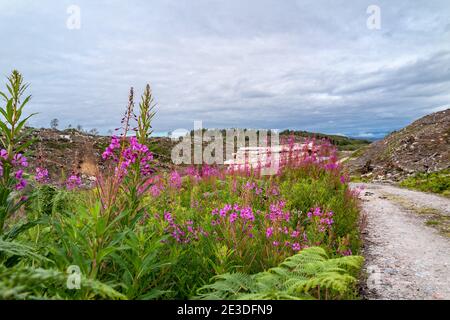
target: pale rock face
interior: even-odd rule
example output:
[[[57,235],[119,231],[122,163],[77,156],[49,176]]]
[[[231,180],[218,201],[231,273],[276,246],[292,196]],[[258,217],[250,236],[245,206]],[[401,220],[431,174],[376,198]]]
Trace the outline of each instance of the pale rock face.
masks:
[[[226,160],[224,164],[231,167],[238,167],[247,164],[252,168],[255,168],[259,166],[263,166],[270,165],[272,161],[283,158],[283,156],[287,156],[288,152],[293,152],[301,156],[305,154],[304,150],[312,151],[312,144],[302,144],[296,143],[291,147],[288,145],[279,145],[271,147],[243,147],[239,148],[237,152],[233,154],[233,159]]]

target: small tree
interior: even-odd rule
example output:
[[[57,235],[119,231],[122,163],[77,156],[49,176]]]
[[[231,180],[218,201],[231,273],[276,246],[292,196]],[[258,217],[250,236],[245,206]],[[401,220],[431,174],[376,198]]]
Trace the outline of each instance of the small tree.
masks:
[[[59,120],[57,118],[53,118],[55,119],[52,119],[50,123],[50,127],[55,130],[56,130],[59,125]]]
[[[95,128],[91,129],[89,132],[89,134],[94,135],[98,135],[99,133],[99,131]]]

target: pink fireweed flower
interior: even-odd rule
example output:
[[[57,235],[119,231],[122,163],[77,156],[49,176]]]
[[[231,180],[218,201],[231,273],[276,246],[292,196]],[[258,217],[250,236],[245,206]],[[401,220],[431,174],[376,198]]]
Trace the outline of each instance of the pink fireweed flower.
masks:
[[[157,197],[161,194],[161,190],[160,186],[156,185],[154,185],[150,187],[150,193],[153,197]]]
[[[48,171],[47,169],[41,167],[37,167],[35,170],[36,174],[35,175],[35,180],[39,183],[44,183],[48,182],[49,178]]]
[[[8,156],[7,150],[3,149],[0,151],[0,157],[4,159],[5,160],[7,160]]]
[[[72,175],[67,179],[66,183],[66,187],[68,190],[72,190],[72,189],[80,187],[82,182],[80,177],[76,175]]]
[[[121,178],[122,178],[128,173],[128,169],[132,164],[139,163],[140,174],[147,176],[154,172],[150,164],[153,159],[153,154],[149,151],[148,147],[139,143],[136,137],[130,137],[128,146],[121,152],[122,161],[120,167],[115,169],[116,174]],[[105,149],[102,155],[102,159],[106,160],[110,158],[117,162],[119,161],[119,157],[115,153],[121,146],[119,138],[112,136],[110,145]]]
[[[329,171],[336,170],[339,166],[339,164],[335,163],[327,163],[324,168]]]
[[[301,249],[301,247],[299,243],[293,243],[292,245],[292,249],[295,251],[300,251]]]
[[[349,256],[352,255],[352,250],[350,249],[348,249],[344,251],[341,253],[345,256]]]
[[[273,246],[277,247],[278,245],[279,247],[279,242],[278,241],[274,241],[272,242]]]
[[[207,165],[202,166],[201,172],[201,176],[204,177],[206,177],[217,176],[219,173],[218,169],[217,169],[206,164]]]
[[[172,171],[174,172],[171,172],[169,180],[169,184],[171,188],[177,189],[181,188],[182,182],[180,174],[176,171]]]
[[[328,229],[330,229],[334,222],[332,218],[334,214],[333,212],[326,212],[321,210],[321,208],[317,207],[318,208],[314,208],[313,212],[308,212],[308,218],[312,220],[317,226],[319,232],[324,232]]]
[[[164,220],[170,223],[174,221],[173,220],[172,216],[170,212],[165,212],[164,215]]]
[[[269,238],[272,236],[273,233],[273,229],[274,228],[270,227],[266,229],[266,237]]]
[[[15,186],[15,189],[18,191],[22,190],[26,187],[27,183],[27,182],[23,177],[23,170],[17,170],[14,175],[18,182]]]
[[[269,207],[269,211],[268,218],[272,221],[277,221],[284,220],[289,221],[290,217],[290,216],[289,212],[284,212],[283,209],[285,205],[285,201],[279,201],[278,203],[272,204]]]
[[[21,154],[19,153],[17,154],[15,154],[12,161],[12,164],[15,166],[27,167],[28,165],[27,158]]]
[[[298,238],[300,234],[300,232],[295,230],[295,231],[292,232],[291,235],[292,238]]]
[[[15,185],[15,189],[19,191],[24,189],[26,187],[27,183],[28,182],[24,179],[20,179],[18,183]]]
[[[234,211],[231,215],[230,213],[229,219],[230,223],[233,223],[237,218],[238,216]]]
[[[251,221],[254,221],[255,219],[252,209],[249,207],[245,207],[240,210],[240,215],[243,219]]]
[[[19,180],[20,179],[21,179],[23,174],[23,170],[19,170],[15,172],[15,178]]]
[[[116,161],[117,159],[114,154],[114,150],[119,149],[120,147],[120,141],[118,137],[114,136],[112,136],[110,145],[106,148],[102,155],[102,158],[105,160],[109,158],[114,158]]]

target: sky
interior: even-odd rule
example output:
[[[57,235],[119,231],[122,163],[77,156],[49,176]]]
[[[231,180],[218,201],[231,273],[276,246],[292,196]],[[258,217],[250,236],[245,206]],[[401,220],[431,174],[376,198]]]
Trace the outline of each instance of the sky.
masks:
[[[29,91],[33,96],[26,112],[39,112],[30,121],[31,126],[48,127],[52,118],[59,118],[60,128],[80,125],[86,129],[96,128],[102,133],[119,126],[127,102],[129,87],[134,86],[137,102],[147,82],[151,85],[157,106],[153,125],[156,132],[166,132],[178,129],[193,129],[193,121],[202,121],[204,127],[222,128],[296,129],[366,138],[376,138],[403,127],[421,116],[450,107],[450,0],[407,1],[355,0],[304,1],[284,0],[130,0],[126,1],[50,0],[0,0],[0,77],[4,79],[12,69],[18,69],[30,84]],[[373,18],[373,11],[367,12],[370,5],[378,6],[380,15],[379,28],[368,27],[367,20]],[[79,16],[69,9],[74,5],[79,11]],[[4,80],[0,88],[4,90]]]

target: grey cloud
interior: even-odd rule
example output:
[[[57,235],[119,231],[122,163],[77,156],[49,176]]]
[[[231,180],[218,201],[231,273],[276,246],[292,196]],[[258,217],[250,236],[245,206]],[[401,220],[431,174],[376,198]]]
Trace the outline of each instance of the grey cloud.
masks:
[[[78,32],[65,29],[66,9],[73,1],[14,1],[0,0],[0,40],[9,45],[0,47],[0,73],[5,75],[13,68],[19,68],[32,85],[33,101],[28,112],[41,112],[32,121],[32,125],[47,126],[50,118],[59,117],[61,125],[80,124],[87,128],[96,127],[104,132],[117,126],[126,103],[129,87],[133,85],[139,94],[147,81],[151,84],[158,104],[155,131],[168,131],[178,128],[191,128],[194,120],[203,120],[207,127],[229,127],[293,128],[356,135],[380,133],[397,129],[413,119],[450,103],[450,34],[448,30],[449,1],[416,1],[413,7],[409,1],[377,1],[382,11],[382,29],[378,31],[366,29],[366,8],[374,1],[286,1],[266,0],[236,1],[176,0],[142,1],[77,1],[82,11],[82,28]]]

